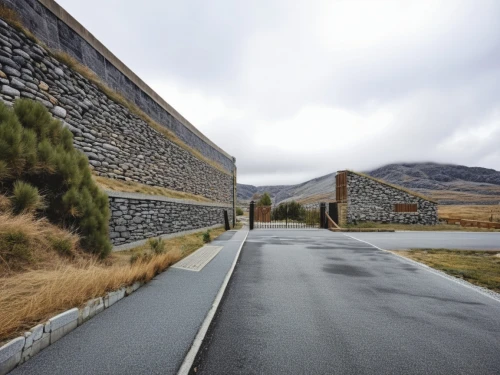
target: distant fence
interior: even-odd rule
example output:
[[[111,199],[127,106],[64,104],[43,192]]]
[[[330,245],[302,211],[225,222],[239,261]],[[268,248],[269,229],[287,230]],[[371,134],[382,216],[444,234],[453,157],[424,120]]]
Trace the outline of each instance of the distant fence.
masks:
[[[459,225],[463,227],[474,227],[478,228],[495,229],[500,229],[500,223],[485,221],[472,220],[453,218],[441,218],[441,220],[446,221],[447,224]]]

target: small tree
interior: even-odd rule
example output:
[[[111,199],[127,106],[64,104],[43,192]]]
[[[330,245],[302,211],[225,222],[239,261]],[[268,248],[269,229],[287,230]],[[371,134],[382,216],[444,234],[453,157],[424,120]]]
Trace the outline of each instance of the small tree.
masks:
[[[45,107],[36,101],[22,99],[16,101],[12,110],[0,102],[0,193],[16,196],[14,203],[23,201],[25,206],[30,202],[30,207],[36,207],[36,191],[43,193],[44,203],[43,214],[53,222],[66,227],[76,228],[81,236],[82,247],[103,257],[107,255],[111,249],[108,234],[109,209],[107,196],[97,186],[93,180],[86,156],[73,147],[72,134],[69,130],[63,127],[60,121],[53,119]],[[22,185],[17,181],[23,181]]]
[[[259,201],[257,202],[257,206],[271,206],[272,204],[272,202],[270,196],[266,191],[261,197]]]

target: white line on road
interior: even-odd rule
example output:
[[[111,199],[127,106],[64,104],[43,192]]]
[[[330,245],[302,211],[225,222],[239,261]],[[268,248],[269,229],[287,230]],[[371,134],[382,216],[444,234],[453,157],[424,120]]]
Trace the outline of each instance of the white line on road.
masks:
[[[228,284],[240,255],[243,246],[248,236],[248,230],[238,250],[230,269],[227,274],[215,299],[211,308],[207,314],[194,340],[192,345],[185,358],[177,374],[178,375],[188,375],[207,332],[210,325],[215,315],[217,309],[221,301],[226,288]]]
[[[464,280],[456,278],[438,270],[432,268],[426,265],[408,258],[402,256],[394,253],[388,250],[383,249],[367,241],[361,240],[355,237],[345,234],[345,236],[355,240],[369,245],[377,249],[390,254],[397,257],[401,260],[408,262],[420,267],[429,272],[465,287],[475,291],[500,303],[500,294],[494,292],[478,286],[472,284]]]

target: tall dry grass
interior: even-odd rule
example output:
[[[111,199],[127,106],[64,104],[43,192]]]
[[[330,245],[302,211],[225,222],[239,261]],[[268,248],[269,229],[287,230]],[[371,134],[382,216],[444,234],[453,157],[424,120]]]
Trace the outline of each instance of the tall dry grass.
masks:
[[[146,262],[137,262],[132,265],[123,266],[117,265],[105,266],[96,259],[80,260],[69,264],[61,259],[55,260],[53,269],[37,269],[6,277],[0,278],[0,312],[0,340],[10,338],[58,313],[73,307],[80,306],[90,299],[103,296],[108,292],[132,284],[137,281],[149,281],[156,275],[161,272],[180,259],[182,255],[180,251],[169,251],[168,253],[156,256]]]
[[[202,232],[165,240],[166,253],[153,256],[147,244],[129,251],[112,253],[107,259],[102,260],[79,249],[78,244],[78,236],[55,226],[44,219],[37,219],[30,215],[22,215],[14,216],[8,213],[0,213],[0,246],[3,235],[21,231],[27,239],[32,257],[29,259],[4,261],[0,260],[0,342],[14,337],[37,324],[45,321],[52,316],[74,307],[79,307],[92,298],[103,297],[106,293],[132,284],[137,281],[147,282],[176,262],[203,246]],[[53,238],[67,239],[72,245],[71,254],[61,254],[54,247]],[[138,254],[148,254],[140,258],[131,265],[131,257]],[[214,236],[221,234],[224,228],[211,230]]]

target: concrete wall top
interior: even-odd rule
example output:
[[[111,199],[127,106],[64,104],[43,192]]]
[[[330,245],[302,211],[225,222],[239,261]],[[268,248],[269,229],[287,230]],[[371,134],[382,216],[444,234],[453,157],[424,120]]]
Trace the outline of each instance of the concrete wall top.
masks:
[[[111,52],[81,24],[58,4],[53,0],[37,0],[59,19],[69,27],[94,48],[98,52],[103,56],[123,74],[148,95],[164,109],[180,122],[187,128],[205,142],[230,159],[235,160],[234,158],[214,143],[202,133],[162,98],[150,87]]]

